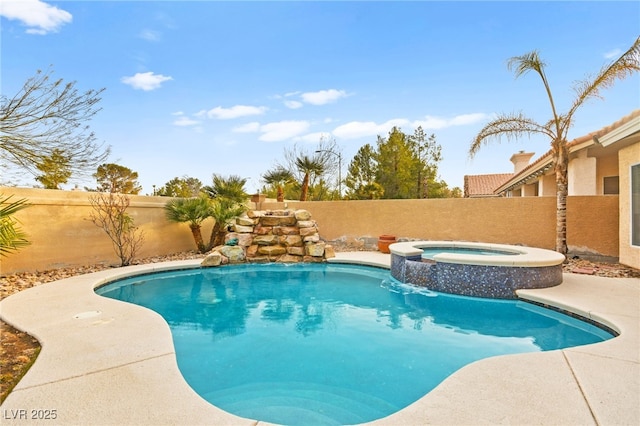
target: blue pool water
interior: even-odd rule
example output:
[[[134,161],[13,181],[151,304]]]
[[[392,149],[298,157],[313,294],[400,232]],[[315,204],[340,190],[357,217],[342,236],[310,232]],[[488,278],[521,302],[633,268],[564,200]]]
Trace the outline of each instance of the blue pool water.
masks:
[[[312,425],[362,423],[392,414],[422,397],[458,369],[476,360],[502,354],[543,351],[603,341],[613,336],[599,328],[565,315],[524,302],[473,298],[431,292],[392,280],[388,270],[361,266],[326,264],[270,265],[242,265],[161,273],[130,278],[109,284],[96,290],[98,294],[148,307],[164,316],[171,329],[180,370],[191,387],[210,403],[239,416],[281,424]]]
[[[445,253],[468,254],[493,256],[491,255],[516,255],[517,253],[507,251],[503,251],[487,249],[475,248],[453,247],[427,247],[423,249],[423,254],[420,256],[424,259],[428,259],[433,260],[434,255]]]

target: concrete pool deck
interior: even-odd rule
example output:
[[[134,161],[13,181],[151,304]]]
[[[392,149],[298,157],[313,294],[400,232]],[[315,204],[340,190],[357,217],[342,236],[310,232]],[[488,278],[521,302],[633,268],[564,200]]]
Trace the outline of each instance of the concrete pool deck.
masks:
[[[8,323],[35,336],[41,342],[42,350],[35,363],[0,407],[0,422],[4,425],[35,424],[70,425],[264,425],[268,423],[233,416],[207,403],[188,386],[178,370],[170,331],[164,319],[153,311],[96,295],[92,289],[105,282],[128,275],[199,266],[201,259],[118,268],[70,278],[34,287],[0,301],[0,316]],[[626,278],[613,279],[564,273],[564,281],[560,286],[544,289],[519,291],[520,297],[561,308],[601,322],[619,332],[620,336],[605,342],[555,351],[494,357],[467,365],[415,403],[395,414],[371,423],[376,425],[489,424],[640,425],[640,279]],[[331,261],[389,267],[390,256],[376,252],[340,253]],[[49,415],[49,420],[33,419]]]

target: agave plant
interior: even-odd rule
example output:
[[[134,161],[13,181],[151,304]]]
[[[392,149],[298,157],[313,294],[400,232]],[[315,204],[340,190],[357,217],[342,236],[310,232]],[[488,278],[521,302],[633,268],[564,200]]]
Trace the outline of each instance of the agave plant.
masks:
[[[27,238],[27,234],[20,228],[18,220],[13,217],[15,213],[29,206],[26,199],[22,199],[10,202],[11,196],[6,197],[0,194],[0,256],[7,256],[30,244]]]

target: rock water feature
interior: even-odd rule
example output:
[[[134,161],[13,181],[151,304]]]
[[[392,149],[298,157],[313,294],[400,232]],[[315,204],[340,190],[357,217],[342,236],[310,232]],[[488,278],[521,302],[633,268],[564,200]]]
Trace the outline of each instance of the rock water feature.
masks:
[[[334,248],[320,239],[317,225],[307,210],[269,210],[265,211],[251,210],[244,215],[236,219],[235,224],[231,226],[232,231],[225,236],[225,245],[216,247],[202,260],[201,266],[217,266],[230,263],[243,263],[248,262],[257,263],[278,262],[287,263],[310,262],[321,262],[328,258],[335,257]]]

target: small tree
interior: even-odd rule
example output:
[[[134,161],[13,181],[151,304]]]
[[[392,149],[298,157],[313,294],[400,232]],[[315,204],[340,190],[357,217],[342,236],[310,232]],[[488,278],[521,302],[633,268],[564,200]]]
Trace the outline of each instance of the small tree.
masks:
[[[218,245],[223,243],[227,227],[231,221],[242,214],[246,209],[244,203],[247,199],[247,193],[243,190],[247,179],[234,175],[225,178],[225,177],[213,174],[213,185],[203,187],[203,191],[208,197],[212,199],[212,212],[211,216],[215,221],[207,248],[209,250]]]
[[[378,199],[383,196],[384,190],[381,185],[376,182],[376,176],[378,165],[376,158],[376,152],[370,144],[366,144],[358,150],[348,167],[348,171],[345,183],[347,190],[346,197],[353,200],[358,199]]]
[[[130,265],[135,256],[143,244],[144,238],[144,232],[136,227],[133,219],[127,212],[130,202],[129,198],[126,194],[106,193],[99,193],[96,195],[90,196],[89,199],[93,211],[90,216],[90,220],[97,226],[104,230],[111,241],[114,249],[121,262],[121,266],[125,266]]]
[[[315,177],[322,175],[324,168],[323,162],[319,158],[302,155],[296,159],[295,163],[298,171],[303,174],[301,185],[300,197],[300,201],[307,201],[308,197],[308,193],[311,181]]]
[[[23,209],[29,206],[26,199],[22,199],[10,202],[11,196],[4,197],[1,193],[0,196],[0,256],[4,257],[16,252],[31,243],[27,239],[27,234],[19,227],[19,221],[15,219],[14,214]]]
[[[126,167],[117,164],[107,163],[99,166],[96,173],[92,176],[97,179],[98,185],[96,190],[99,192],[105,192],[127,194],[138,194],[142,189],[137,180],[139,174]]]
[[[72,173],[70,167],[71,160],[61,149],[54,149],[53,153],[49,156],[43,159],[42,163],[37,165],[36,168],[44,174],[36,176],[36,180],[44,185],[45,189],[61,189],[60,186],[68,181]]]
[[[189,198],[198,196],[202,188],[202,183],[199,179],[185,176],[181,178],[176,177],[168,182],[156,191],[155,191],[154,195],[160,196],[175,197]]]
[[[20,91],[11,100],[3,95],[0,99],[0,159],[8,164],[12,164],[34,175],[38,174],[38,167],[57,150],[69,160],[68,167],[71,172],[81,174],[93,170],[109,156],[109,148],[96,142],[96,137],[87,124],[98,111],[97,105],[100,100],[99,96],[104,89],[79,92],[75,87],[75,82],[64,83],[62,79],[51,81],[52,71],[43,72],[38,69],[37,74],[27,80]]]
[[[170,201],[164,206],[166,218],[170,221],[178,223],[188,223],[197,248],[199,253],[205,253],[207,249],[202,236],[201,228],[202,222],[213,215],[213,209],[211,200],[202,197],[196,198],[177,198]]]
[[[284,201],[284,186],[290,183],[294,180],[292,173],[281,166],[277,166],[276,168],[266,173],[262,176],[263,180],[268,184],[276,187],[276,199],[279,203]]]

